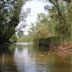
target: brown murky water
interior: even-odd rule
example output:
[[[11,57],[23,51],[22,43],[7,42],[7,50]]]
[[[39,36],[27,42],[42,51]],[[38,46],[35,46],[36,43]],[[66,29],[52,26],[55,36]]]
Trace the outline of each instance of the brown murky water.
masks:
[[[36,47],[32,46],[25,45],[27,46],[22,45],[18,45],[13,48],[15,50],[9,49],[13,51],[13,54],[7,55],[4,54],[0,55],[0,72],[72,72],[72,57],[70,56],[69,56],[64,59],[62,59],[55,54],[54,52],[50,52],[47,54],[44,52],[43,52],[36,50]],[[12,46],[11,47],[12,49]]]

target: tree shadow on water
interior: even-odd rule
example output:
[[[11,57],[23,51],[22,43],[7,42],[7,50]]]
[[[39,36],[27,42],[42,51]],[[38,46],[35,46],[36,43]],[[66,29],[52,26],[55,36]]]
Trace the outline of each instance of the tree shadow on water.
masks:
[[[12,54],[12,50],[11,52],[10,47],[11,47],[15,47],[10,45],[12,44],[0,44],[0,55],[6,54],[4,55],[11,54]],[[15,48],[11,48],[13,49]]]
[[[37,46],[37,50],[45,55],[47,55],[49,53],[50,49],[49,47],[44,45],[39,45],[41,46]]]
[[[10,48],[10,44],[3,44],[1,45],[0,46],[0,72],[17,72],[17,70],[16,66],[14,62],[13,55],[9,48]]]

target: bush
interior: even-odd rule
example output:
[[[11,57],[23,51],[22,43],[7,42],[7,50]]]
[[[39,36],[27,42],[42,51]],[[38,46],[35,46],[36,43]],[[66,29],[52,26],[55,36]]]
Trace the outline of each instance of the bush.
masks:
[[[10,42],[16,42],[17,41],[17,37],[14,35],[10,38]]]
[[[43,39],[39,39],[39,46],[42,46],[40,45],[45,46],[46,46],[50,47],[55,45],[59,45],[61,42],[60,41],[60,37],[56,37],[52,36],[52,37],[45,38]]]

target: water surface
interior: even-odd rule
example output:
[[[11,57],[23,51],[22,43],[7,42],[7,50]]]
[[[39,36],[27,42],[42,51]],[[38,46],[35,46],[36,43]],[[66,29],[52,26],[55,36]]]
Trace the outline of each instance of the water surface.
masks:
[[[45,52],[37,50],[37,48],[31,45],[15,45],[17,46],[13,46],[9,47],[12,52],[12,54],[4,54],[0,55],[0,72],[72,72],[72,57],[70,56],[71,57],[68,56],[67,58],[63,59],[63,60],[59,57],[53,52],[49,53],[51,52],[47,52],[43,51]]]

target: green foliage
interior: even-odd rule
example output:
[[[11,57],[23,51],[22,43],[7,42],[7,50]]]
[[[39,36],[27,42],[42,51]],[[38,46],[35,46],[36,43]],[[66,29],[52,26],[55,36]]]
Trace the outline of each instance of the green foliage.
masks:
[[[37,39],[49,37],[48,36],[50,29],[51,28],[47,25],[49,25],[48,20],[48,16],[44,15],[45,14],[40,14],[38,17],[38,22],[36,22],[36,25],[32,24],[32,26],[29,32],[30,35],[33,36],[33,37],[36,42]]]
[[[63,1],[59,2],[59,0],[54,0],[54,3],[53,0],[50,1],[53,5],[52,9],[50,10],[51,14],[50,12],[51,20],[54,20],[56,25],[55,28],[55,32],[58,36],[62,36],[69,37],[71,36],[71,23],[70,25],[68,18],[69,20],[68,15],[69,15],[68,12],[68,7],[66,3],[65,2],[65,5]]]
[[[23,2],[22,0],[0,0],[0,43],[8,42],[10,38],[15,32],[15,27],[18,25],[19,19],[20,10]]]
[[[32,42],[33,41],[33,37],[27,36],[23,36],[19,38],[17,38],[18,43],[19,42]]]
[[[11,42],[16,42],[17,40],[17,39],[16,35],[12,35],[10,39],[8,40]]]
[[[52,36],[50,37],[39,39],[39,45],[40,43],[44,45],[48,45],[48,47],[55,46],[53,45],[58,45],[62,42],[60,42],[60,37],[56,37]]]
[[[34,41],[38,42],[40,40],[38,39],[43,39],[48,40],[49,38],[51,44],[52,42],[55,43],[63,43],[63,42],[72,40],[71,38],[72,34],[72,1],[71,3],[67,2],[69,3],[62,1],[64,0],[59,1],[61,0],[49,0],[49,1],[52,5],[52,7],[48,10],[49,14],[47,15],[43,14],[39,14],[38,17],[38,22],[37,20],[36,25],[32,24],[32,26],[29,32],[31,35],[32,37],[33,35]]]
[[[12,44],[8,47],[10,52],[13,53],[15,50],[16,45]]]

